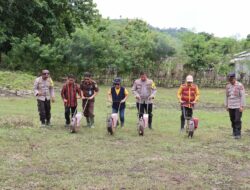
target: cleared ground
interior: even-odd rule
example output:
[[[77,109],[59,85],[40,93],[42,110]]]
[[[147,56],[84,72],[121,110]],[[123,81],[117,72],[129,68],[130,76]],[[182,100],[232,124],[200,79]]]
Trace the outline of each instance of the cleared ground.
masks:
[[[96,113],[96,128],[92,129],[82,127],[78,134],[70,134],[64,127],[64,111],[61,99],[57,95],[57,101],[52,108],[52,119],[53,127],[49,129],[39,129],[39,124],[36,101],[33,97],[25,98],[0,98],[0,189],[7,189],[250,189],[250,122],[249,118],[250,112],[247,108],[243,115],[243,122],[242,139],[234,140],[231,136],[231,129],[228,114],[223,107],[224,97],[224,89],[201,89],[201,100],[194,113],[200,120],[200,125],[192,140],[187,138],[185,134],[179,134],[180,120],[180,112],[176,97],[176,89],[159,89],[155,102],[153,125],[153,131],[147,129],[144,137],[138,137],[136,129],[136,110],[134,104],[134,99],[130,92],[126,114],[126,124],[124,129],[118,128],[114,136],[109,136],[106,131],[106,115],[111,112],[106,99],[107,87],[102,87],[96,99],[95,115]],[[83,119],[82,126],[87,125]],[[248,95],[246,102],[250,102]]]

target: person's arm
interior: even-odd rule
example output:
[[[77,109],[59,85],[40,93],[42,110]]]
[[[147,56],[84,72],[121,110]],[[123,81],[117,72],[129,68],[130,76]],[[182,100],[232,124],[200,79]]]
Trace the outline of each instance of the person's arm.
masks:
[[[199,100],[200,94],[200,92],[197,85],[196,88],[196,94],[194,102],[195,103]]]
[[[129,94],[127,89],[125,87],[125,97],[122,101],[121,99],[121,103],[125,102],[127,99]]]
[[[86,96],[85,98],[83,90],[83,86],[82,83],[80,87],[81,93],[81,97],[82,99],[86,99]]]
[[[152,82],[151,89],[151,94],[149,98],[151,99],[155,99],[154,98],[157,92],[156,86],[154,82]]]
[[[108,101],[111,102],[112,102],[112,100],[111,89],[109,89],[108,92]]]
[[[35,96],[39,96],[40,94],[39,95],[38,84],[39,78],[37,78],[34,82],[34,87],[33,88],[34,94]]]
[[[229,94],[228,89],[226,85],[225,98],[224,104],[227,110],[228,110],[228,92]]]
[[[91,99],[92,99],[98,94],[99,90],[99,89],[96,83],[94,85],[94,94],[90,97],[88,98]]]
[[[182,86],[180,86],[177,93],[177,97],[179,101],[180,102],[181,102],[182,90]]]
[[[51,81],[50,82],[51,85],[49,89],[50,95],[53,103],[54,101],[55,103],[55,97],[54,88],[54,84],[52,79],[51,78],[47,79]]]
[[[77,97],[79,100],[81,97],[81,90],[78,85],[77,83],[76,86],[76,92],[78,96]]]
[[[67,100],[65,96],[65,92],[67,92],[66,89],[67,91],[66,86],[67,85],[63,85],[63,87],[61,91],[61,96],[64,103],[67,103]]]
[[[244,86],[242,84],[240,87],[240,95],[241,101],[240,104],[241,102],[240,108],[241,113],[246,105],[245,92]]]
[[[137,91],[137,85],[135,80],[132,87],[132,92],[134,96],[138,99],[140,99],[140,96]]]

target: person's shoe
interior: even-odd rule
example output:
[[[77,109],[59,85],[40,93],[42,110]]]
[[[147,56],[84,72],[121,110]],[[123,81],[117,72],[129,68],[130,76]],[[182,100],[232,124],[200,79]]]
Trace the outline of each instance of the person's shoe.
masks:
[[[70,126],[70,124],[65,124],[65,128],[69,128]]]
[[[233,138],[236,139],[241,139],[241,135],[237,135]]]
[[[152,124],[148,124],[149,129],[152,129]]]
[[[51,125],[50,121],[46,121],[46,126],[51,127]]]
[[[180,133],[186,132],[185,131],[185,130],[186,129],[182,128],[180,129]]]
[[[95,128],[94,124],[93,124],[89,127],[91,128]]]
[[[46,126],[45,123],[41,123],[40,127],[43,128],[47,127]]]
[[[125,127],[124,126],[124,123],[121,123],[121,128]]]

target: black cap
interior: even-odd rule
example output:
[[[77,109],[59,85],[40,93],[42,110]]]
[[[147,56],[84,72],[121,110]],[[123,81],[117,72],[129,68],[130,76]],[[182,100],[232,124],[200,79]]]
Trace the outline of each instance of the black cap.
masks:
[[[228,78],[235,78],[236,77],[235,73],[229,73],[228,76]]]
[[[115,78],[113,81],[114,84],[120,84],[121,82],[121,78]]]
[[[84,75],[84,77],[86,77],[90,78],[91,77],[91,73],[89,72],[85,72]]]

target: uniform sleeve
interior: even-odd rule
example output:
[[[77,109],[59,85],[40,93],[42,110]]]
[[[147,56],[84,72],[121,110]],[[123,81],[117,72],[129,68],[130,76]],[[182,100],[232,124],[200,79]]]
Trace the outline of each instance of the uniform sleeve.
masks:
[[[228,107],[228,89],[226,85],[225,95],[225,99],[224,103],[225,107]]]
[[[94,90],[95,92],[99,92],[99,88],[96,82],[94,84]]]
[[[179,101],[181,101],[182,91],[182,86],[180,86],[177,93],[177,98],[178,96]]]
[[[134,96],[139,96],[138,92],[136,91],[137,89],[137,85],[135,80],[132,87],[132,92]]]
[[[156,86],[154,82],[153,81],[151,87],[152,91],[151,96],[155,96],[157,92]]]
[[[198,101],[200,96],[200,92],[198,86],[196,86],[196,93],[195,102]]]
[[[33,88],[34,94],[36,97],[39,92],[38,88],[38,84],[39,78],[37,78],[34,82],[34,87]]]
[[[50,78],[50,82],[52,87],[54,87],[54,83],[52,79],[53,78]]]
[[[240,86],[240,91],[241,103],[241,107],[245,107],[246,105],[245,94],[245,90],[243,85]]]
[[[52,97],[54,97],[55,96],[54,91],[54,83],[52,79],[50,78],[49,77],[50,83],[51,85],[49,89],[50,95]]]

